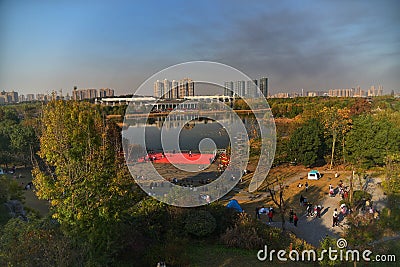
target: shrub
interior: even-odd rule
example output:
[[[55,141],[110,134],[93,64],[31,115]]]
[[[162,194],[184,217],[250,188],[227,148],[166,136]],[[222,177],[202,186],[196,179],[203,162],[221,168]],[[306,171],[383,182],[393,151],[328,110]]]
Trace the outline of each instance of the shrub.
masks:
[[[399,231],[400,229],[400,198],[398,197],[393,196],[389,196],[388,199],[388,207],[385,208],[381,210],[379,224],[383,229],[387,229],[389,228],[395,231]]]
[[[189,213],[185,220],[185,224],[184,228],[186,232],[192,235],[199,237],[203,237],[213,233],[216,228],[216,221],[214,217],[212,216],[210,212],[203,210],[196,210],[195,212]]]
[[[360,204],[363,199],[367,200],[372,198],[371,194],[365,191],[357,190],[353,192],[353,197],[352,202],[353,200],[353,204],[357,205],[356,206]]]
[[[207,206],[207,211],[208,211],[213,215],[216,220],[217,225],[216,226],[215,233],[219,235],[220,235],[226,232],[226,231],[229,227],[233,227],[238,218],[238,212],[233,209],[227,208],[223,205],[215,202]]]
[[[166,242],[159,243],[155,245],[148,249],[143,257],[135,258],[135,266],[157,266],[157,262],[165,262],[167,266],[190,266],[190,261],[189,257],[187,253],[187,249],[190,244],[189,240],[186,238],[176,237],[170,236]]]
[[[257,232],[257,222],[251,219],[248,214],[242,213],[234,227],[228,228],[226,232],[221,236],[221,242],[230,247],[249,249],[255,249],[260,248],[264,245],[264,241]]]
[[[336,249],[337,247],[337,241],[335,238],[328,236],[327,236],[321,241],[320,246],[319,253],[317,254],[321,255],[322,254],[322,250],[329,250],[329,248]],[[330,258],[325,256],[319,263],[322,266],[336,266],[341,263],[339,257],[335,260],[331,260]]]

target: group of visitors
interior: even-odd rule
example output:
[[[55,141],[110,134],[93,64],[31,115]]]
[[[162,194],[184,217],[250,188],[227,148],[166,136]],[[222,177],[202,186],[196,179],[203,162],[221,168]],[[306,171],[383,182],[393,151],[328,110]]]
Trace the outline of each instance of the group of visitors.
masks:
[[[365,200],[364,198],[363,202],[362,211],[366,212],[368,214],[375,219],[379,219],[379,217],[380,213],[376,207],[373,207],[372,202],[370,199]]]
[[[340,207],[340,213],[336,207],[334,211],[333,212],[333,220],[332,227],[339,226],[339,222],[340,222],[339,216],[342,216],[342,218],[348,214],[349,213],[349,209],[347,208],[346,204],[342,203]]]
[[[333,197],[336,196],[336,192],[340,195],[342,199],[348,199],[349,191],[348,187],[344,185],[342,180],[340,180],[340,181],[337,188],[336,189],[331,185],[333,184],[329,184],[329,196]]]
[[[208,204],[212,203],[211,202],[211,198],[210,195],[206,194],[199,194],[199,199],[200,201],[204,201]]]
[[[308,202],[306,210],[307,212],[307,217],[311,217],[316,216],[316,218],[321,218],[321,216],[322,206],[320,205],[315,205],[313,208],[313,204],[309,203]]]
[[[343,200],[346,199],[348,199],[349,191],[348,187],[344,185],[342,180],[341,179],[338,186],[339,190],[339,194]]]
[[[273,207],[268,208],[262,207],[256,207],[256,216],[259,220],[261,218],[260,214],[267,214],[268,218],[268,222],[272,222],[273,221],[273,217],[275,212],[273,208]]]
[[[149,162],[147,161],[153,162],[157,160],[157,158],[155,154],[149,154],[144,156],[143,157],[143,162]]]

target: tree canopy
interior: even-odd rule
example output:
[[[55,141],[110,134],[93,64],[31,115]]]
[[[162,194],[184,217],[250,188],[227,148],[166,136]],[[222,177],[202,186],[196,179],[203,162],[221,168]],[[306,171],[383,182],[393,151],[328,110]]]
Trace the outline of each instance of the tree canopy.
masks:
[[[319,159],[323,159],[324,149],[325,145],[323,127],[319,121],[315,119],[311,119],[295,131],[290,139],[289,146],[291,160],[298,162],[306,166],[312,166],[316,164]]]
[[[350,161],[354,164],[360,164],[366,167],[376,166],[383,166],[385,162],[385,158],[390,152],[394,153],[399,151],[400,145],[400,125],[393,122],[388,116],[388,114],[374,115],[367,114],[369,115],[361,115],[354,119],[353,128],[349,133],[347,141],[347,155]]]

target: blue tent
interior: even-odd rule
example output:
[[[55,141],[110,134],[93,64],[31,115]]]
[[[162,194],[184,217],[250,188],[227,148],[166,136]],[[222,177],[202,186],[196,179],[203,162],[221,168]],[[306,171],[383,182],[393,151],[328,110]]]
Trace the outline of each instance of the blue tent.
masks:
[[[239,204],[237,200],[233,199],[234,200],[230,200],[226,207],[228,208],[232,208],[238,211],[239,212],[243,212],[243,210]]]

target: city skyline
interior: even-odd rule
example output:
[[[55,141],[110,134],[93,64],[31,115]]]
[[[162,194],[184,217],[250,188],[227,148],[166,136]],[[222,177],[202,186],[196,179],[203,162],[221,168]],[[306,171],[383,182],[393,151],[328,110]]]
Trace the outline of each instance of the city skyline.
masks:
[[[35,94],[61,90],[71,92],[74,85],[83,88],[114,88],[117,94],[131,94],[147,78],[166,67],[183,62],[197,60],[210,60],[230,65],[251,77],[269,76],[269,89],[270,93],[289,92],[303,88],[308,91],[327,90],[334,88],[350,88],[358,86],[367,89],[372,85],[383,85],[386,94],[393,90],[398,94],[400,87],[400,51],[399,47],[400,33],[397,29],[400,19],[398,12],[400,3],[396,1],[374,2],[370,1],[334,2],[306,1],[300,3],[293,1],[278,3],[253,2],[245,5],[238,1],[221,1],[183,2],[177,1],[141,3],[119,2],[115,5],[105,1],[34,2],[24,1],[1,1],[0,6],[1,21],[0,68],[0,91],[17,91],[21,94]],[[152,94],[153,88],[149,88],[148,95]]]

